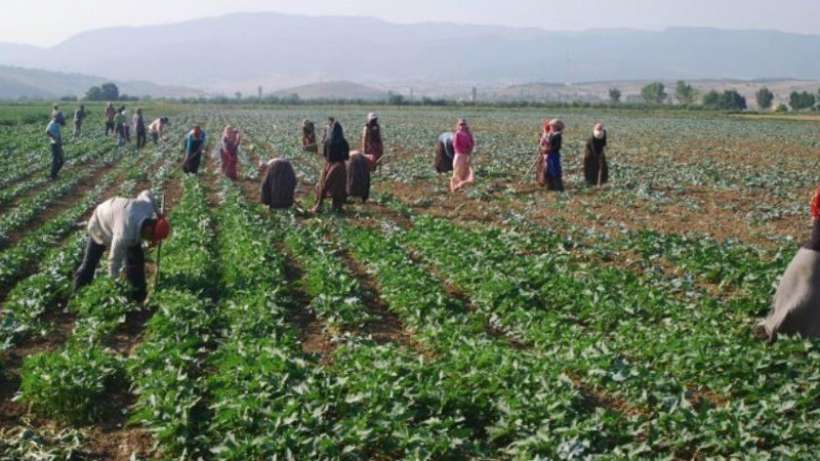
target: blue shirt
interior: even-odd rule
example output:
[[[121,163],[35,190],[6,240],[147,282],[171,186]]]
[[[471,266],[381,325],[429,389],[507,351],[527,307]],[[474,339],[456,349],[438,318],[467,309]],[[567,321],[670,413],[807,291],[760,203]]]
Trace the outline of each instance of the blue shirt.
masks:
[[[49,138],[52,144],[61,144],[61,134],[60,125],[56,120],[52,120],[47,127],[46,133],[53,135]]]

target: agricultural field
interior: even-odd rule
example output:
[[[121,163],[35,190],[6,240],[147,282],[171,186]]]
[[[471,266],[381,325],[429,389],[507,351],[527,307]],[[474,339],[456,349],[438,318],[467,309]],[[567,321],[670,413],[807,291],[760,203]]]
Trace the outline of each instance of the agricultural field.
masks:
[[[768,311],[778,279],[810,229],[808,202],[820,178],[820,126],[813,120],[747,119],[708,113],[464,108],[378,107],[386,148],[385,162],[374,177],[370,203],[349,203],[343,213],[309,214],[322,158],[301,150],[301,120],[336,116],[356,149],[368,107],[299,106],[288,108],[176,106],[167,142],[138,151],[103,137],[100,110],[88,120],[82,140],[65,134],[67,163],[58,182],[45,181],[50,155],[41,124],[18,123],[0,129],[0,460],[79,459],[151,460],[381,459],[814,459],[820,432],[820,341],[785,337],[770,345],[754,338],[752,328]],[[115,195],[134,195],[147,187],[164,196],[174,233],[163,246],[158,279],[155,253],[149,253],[150,298],[143,306],[129,302],[124,285],[101,276],[77,294],[71,291],[71,276],[83,256],[83,223],[98,202]],[[226,123],[242,129],[241,180],[234,184],[220,177],[218,160],[209,155],[199,177],[185,177],[179,169],[182,135],[194,122],[203,125],[213,150]],[[436,174],[432,166],[434,141],[463,115],[470,121],[477,141],[475,186],[459,194],[447,193],[448,176]],[[564,155],[566,193],[558,195],[539,189],[530,170],[544,117],[565,120]],[[259,205],[259,161],[279,155],[292,159],[300,180],[295,209],[272,212]],[[600,190],[584,186],[580,170],[583,148],[596,120],[607,124],[611,183]],[[159,115],[160,107],[148,107],[148,119]]]

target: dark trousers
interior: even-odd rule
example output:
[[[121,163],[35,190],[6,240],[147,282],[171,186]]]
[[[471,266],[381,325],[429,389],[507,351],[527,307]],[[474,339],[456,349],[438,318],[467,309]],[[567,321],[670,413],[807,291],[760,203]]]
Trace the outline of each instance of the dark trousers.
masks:
[[[138,130],[136,135],[137,139],[137,148],[141,149],[143,147],[147,144],[147,138],[145,130],[141,131]]]
[[[147,295],[147,287],[145,273],[145,259],[143,250],[141,244],[127,249],[125,267],[126,275],[127,279],[133,288],[132,297],[138,302],[143,302]],[[93,239],[89,237],[82,263],[74,275],[74,289],[77,290],[91,283],[100,260],[105,251],[106,247],[96,243]]]
[[[154,145],[157,145],[159,140],[159,133],[155,132],[152,132],[151,135],[152,140]]]
[[[198,152],[193,154],[189,154],[183,164],[183,171],[188,174],[198,174],[198,172],[201,160],[201,154],[202,153]]]
[[[52,143],[51,146],[52,158],[52,162],[50,174],[50,177],[52,180],[57,178],[58,174],[62,167],[64,163],[63,152],[62,145],[58,143]]]
[[[115,125],[113,121],[106,121],[105,126],[105,135],[107,136],[110,134],[115,132]]]
[[[75,137],[79,137],[81,136],[82,128],[82,122],[75,122],[74,127],[74,135]]]

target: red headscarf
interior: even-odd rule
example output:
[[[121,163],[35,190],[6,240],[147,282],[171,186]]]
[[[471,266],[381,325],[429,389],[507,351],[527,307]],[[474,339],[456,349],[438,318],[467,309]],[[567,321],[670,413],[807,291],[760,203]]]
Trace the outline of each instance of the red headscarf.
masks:
[[[815,192],[815,194],[811,202],[811,213],[812,217],[816,219],[820,219],[820,187],[819,185]]]

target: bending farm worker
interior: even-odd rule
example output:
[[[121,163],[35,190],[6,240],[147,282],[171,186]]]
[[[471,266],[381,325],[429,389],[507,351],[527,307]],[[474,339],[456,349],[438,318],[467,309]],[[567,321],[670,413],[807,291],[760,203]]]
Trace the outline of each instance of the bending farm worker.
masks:
[[[154,145],[157,145],[160,140],[164,141],[164,132],[165,128],[169,123],[168,117],[163,117],[156,119],[148,126],[148,130],[151,135],[152,141]]]
[[[475,145],[475,140],[465,119],[460,119],[457,124],[453,142],[454,153],[453,172],[450,183],[450,188],[451,192],[457,191],[465,186],[473,183],[475,179],[473,171],[471,167],[471,158]]]
[[[383,141],[377,114],[372,112],[367,115],[367,121],[363,131],[361,148],[361,152],[367,160],[369,168],[371,172],[379,166],[384,153]]]
[[[263,173],[263,179],[261,185],[261,202],[273,209],[279,209],[290,208],[294,202],[295,189],[297,184],[297,179],[293,168],[289,160],[282,158],[275,158],[259,166]]]
[[[442,173],[453,171],[454,150],[453,143],[453,133],[447,132],[440,135],[437,141],[436,148],[436,152],[434,166],[437,172]]]
[[[61,132],[61,124],[58,120],[60,113],[55,113],[46,129],[46,134],[50,141],[52,157],[52,162],[49,179],[56,180],[60,170],[64,164],[63,153],[63,147]]]
[[[356,152],[352,152],[346,166],[347,170],[347,175],[346,190],[348,196],[353,197],[361,198],[364,204],[369,197],[370,185],[370,172],[371,165],[366,156]]]
[[[183,165],[183,171],[188,174],[197,174],[199,168],[207,137],[206,133],[202,130],[200,126],[196,125],[185,137],[185,157]]]
[[[584,174],[586,182],[589,186],[600,186],[608,182],[608,166],[605,154],[605,150],[607,145],[607,132],[602,123],[596,123],[594,127],[592,135],[588,140],[586,145],[584,161]]]
[[[331,197],[334,211],[340,212],[347,197],[347,184],[346,162],[350,156],[350,149],[342,128],[341,124],[331,117],[323,141],[323,155],[325,159],[325,163],[317,189],[317,199],[316,204],[312,211],[315,213],[320,211],[325,197]]]
[[[221,161],[221,168],[224,175],[235,182],[238,178],[237,172],[238,154],[238,149],[241,142],[241,135],[239,130],[228,125],[224,128],[222,139],[222,146],[220,151]]]
[[[134,289],[133,298],[139,302],[144,301],[147,291],[142,242],[146,241],[153,246],[168,237],[171,231],[170,225],[166,219],[158,213],[155,201],[150,191],[145,190],[135,199],[116,197],[110,199],[97,206],[87,225],[88,239],[83,260],[74,277],[74,289],[79,289],[91,282],[99,262],[106,248],[109,248],[109,276],[115,279],[119,278],[124,265],[127,279]]]
[[[774,342],[779,334],[791,335],[799,334],[807,338],[820,338],[820,187],[818,187],[811,203],[811,211],[813,226],[811,237],[798,251],[787,268],[778,286],[773,303],[773,310],[767,318],[757,325],[755,334]]]
[[[315,126],[313,122],[309,120],[305,119],[302,125],[302,138],[303,150],[314,153],[318,153],[318,148],[316,138]]]

